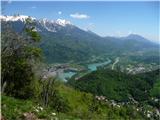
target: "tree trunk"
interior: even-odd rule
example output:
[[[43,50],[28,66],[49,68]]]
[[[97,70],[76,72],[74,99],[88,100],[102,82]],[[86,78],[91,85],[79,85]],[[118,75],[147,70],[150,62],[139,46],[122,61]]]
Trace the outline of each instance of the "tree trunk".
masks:
[[[2,86],[1,91],[1,93],[4,93],[5,89],[7,85],[7,81],[5,81]]]

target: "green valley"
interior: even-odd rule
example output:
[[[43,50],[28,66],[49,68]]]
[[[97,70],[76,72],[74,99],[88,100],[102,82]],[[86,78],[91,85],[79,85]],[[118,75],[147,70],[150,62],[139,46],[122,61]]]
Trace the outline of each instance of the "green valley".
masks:
[[[160,47],[158,29],[158,17],[159,1],[147,2],[129,2],[125,1],[121,2],[112,1],[108,2],[102,1],[87,2],[81,1],[31,1],[9,1],[1,1],[2,11],[0,18],[1,24],[1,102],[1,112],[0,119],[3,120],[160,120]]]

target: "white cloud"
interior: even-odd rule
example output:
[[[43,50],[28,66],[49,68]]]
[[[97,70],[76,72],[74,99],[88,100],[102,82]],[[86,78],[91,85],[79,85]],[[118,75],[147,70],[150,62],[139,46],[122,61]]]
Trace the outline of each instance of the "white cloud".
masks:
[[[70,17],[78,19],[87,19],[91,17],[85,14],[75,13],[74,14],[70,14]]]
[[[61,15],[63,13],[60,11],[58,11],[58,14]]]

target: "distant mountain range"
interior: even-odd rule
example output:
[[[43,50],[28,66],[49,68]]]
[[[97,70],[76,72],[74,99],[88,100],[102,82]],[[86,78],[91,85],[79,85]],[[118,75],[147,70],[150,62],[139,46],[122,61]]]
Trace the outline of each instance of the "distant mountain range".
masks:
[[[35,30],[41,34],[42,40],[39,46],[43,49],[46,60],[48,63],[59,62],[74,62],[85,61],[89,59],[93,56],[109,53],[110,54],[116,54],[120,55],[124,53],[139,51],[152,50],[158,49],[159,45],[152,42],[147,39],[142,37],[142,36],[134,34],[132,34],[126,37],[117,38],[113,37],[102,37],[91,31],[86,31],[81,29],[74,25],[69,21],[60,19],[54,20],[40,19],[36,19],[32,17],[31,18],[35,24],[36,29]],[[19,33],[22,29],[25,23],[25,20],[30,16],[25,16],[20,15],[16,16],[0,16],[2,28],[2,33],[5,26],[2,25],[5,23],[10,23],[14,30],[18,31]]]

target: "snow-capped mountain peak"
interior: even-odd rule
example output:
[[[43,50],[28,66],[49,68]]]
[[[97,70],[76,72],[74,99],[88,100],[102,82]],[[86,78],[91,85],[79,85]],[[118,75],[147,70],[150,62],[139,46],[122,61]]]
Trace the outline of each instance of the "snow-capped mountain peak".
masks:
[[[8,22],[9,21],[20,21],[24,22],[26,19],[30,17],[33,21],[34,20],[37,19],[29,16],[23,15],[15,15],[13,16],[0,16],[0,20]],[[52,21],[45,19],[47,18],[40,20],[42,22],[40,23],[47,24],[45,23],[49,22],[54,24],[55,23],[62,26],[66,26],[67,24],[71,24],[71,22],[67,20],[63,19],[51,20]]]
[[[23,26],[27,18],[32,18],[30,19],[34,20],[36,27],[36,31],[41,31],[45,30],[51,32],[56,32],[66,27],[69,27],[66,25],[71,25],[71,22],[67,20],[62,19],[52,20],[48,20],[47,18],[39,19],[35,19],[35,18],[24,15],[16,15],[14,16],[0,16],[0,20],[3,22],[10,22],[10,21],[14,23],[12,24],[18,25],[19,25]],[[18,24],[17,23],[18,21]]]
[[[14,16],[0,16],[0,19],[3,21],[18,21],[19,20],[23,22],[28,18],[31,18],[33,21],[35,18],[29,16],[23,15],[16,15]]]
[[[58,19],[57,18],[56,23],[62,26],[66,26],[67,24],[71,24],[71,22],[63,19]]]

